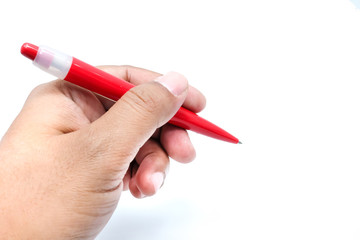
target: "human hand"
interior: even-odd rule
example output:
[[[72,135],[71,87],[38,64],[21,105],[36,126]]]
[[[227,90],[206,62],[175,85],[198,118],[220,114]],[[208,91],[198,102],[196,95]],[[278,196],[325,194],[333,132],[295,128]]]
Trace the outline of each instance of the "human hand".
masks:
[[[139,86],[133,88],[112,106],[112,102],[67,82],[59,80],[42,85],[33,90],[20,113],[0,143],[0,233],[6,239],[92,239],[99,233],[108,221],[116,207],[122,191],[128,189],[137,198],[154,195],[163,183],[169,164],[169,157],[184,163],[192,161],[195,156],[195,151],[185,130],[165,123],[174,115],[181,105],[195,112],[201,111],[205,105],[205,99],[201,93],[192,87],[188,87],[186,79],[181,75],[174,73],[167,74],[153,82],[160,74],[138,68],[108,66],[101,69]]]

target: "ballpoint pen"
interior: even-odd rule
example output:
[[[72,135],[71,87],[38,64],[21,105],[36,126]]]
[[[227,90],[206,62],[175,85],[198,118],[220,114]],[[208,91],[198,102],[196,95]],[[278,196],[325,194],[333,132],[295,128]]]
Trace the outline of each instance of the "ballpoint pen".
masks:
[[[21,48],[21,53],[26,57],[32,60],[34,64],[43,70],[59,78],[77,85],[98,94],[110,99],[116,101],[124,94],[134,86],[130,83],[114,76],[88,64],[78,59],[50,48],[43,46],[39,47],[29,43],[24,43]],[[181,107],[175,115],[169,122],[170,124],[208,136],[217,139],[233,143],[241,143],[238,139],[219,127],[201,117],[189,110],[183,107]]]

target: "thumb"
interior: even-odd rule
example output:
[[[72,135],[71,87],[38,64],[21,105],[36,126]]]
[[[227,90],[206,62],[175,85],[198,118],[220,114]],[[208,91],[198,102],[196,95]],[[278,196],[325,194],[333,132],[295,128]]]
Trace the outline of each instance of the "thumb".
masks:
[[[91,124],[85,133],[86,148],[90,150],[91,158],[97,157],[109,167],[115,167],[111,162],[115,161],[115,164],[122,169],[133,160],[140,147],[151,137],[155,130],[163,125],[171,119],[182,105],[187,95],[188,84],[186,78],[180,74],[173,72],[167,74],[158,78],[153,82],[146,83],[133,88],[130,90],[100,118]],[[119,166],[119,161],[123,162],[122,166]]]

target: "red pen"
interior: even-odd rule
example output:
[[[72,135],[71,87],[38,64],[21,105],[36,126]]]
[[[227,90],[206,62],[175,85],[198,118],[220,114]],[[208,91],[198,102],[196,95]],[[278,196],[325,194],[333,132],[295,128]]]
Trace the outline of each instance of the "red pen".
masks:
[[[122,97],[126,92],[134,86],[130,83],[105,72],[73,57],[62,53],[50,48],[41,46],[39,47],[29,43],[24,43],[21,48],[21,54],[32,60],[34,64],[43,70],[59,78],[67,81],[89,90],[103,96],[116,101]],[[181,107],[175,115],[169,122],[170,123],[179,127],[189,130],[217,139],[237,144],[241,143],[238,139],[222,129],[189,110],[185,108]]]

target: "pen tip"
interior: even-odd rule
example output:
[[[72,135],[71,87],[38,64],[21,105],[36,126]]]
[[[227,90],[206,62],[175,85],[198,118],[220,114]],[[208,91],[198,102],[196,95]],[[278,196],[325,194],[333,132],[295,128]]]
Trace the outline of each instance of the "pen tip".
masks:
[[[238,144],[242,144],[243,143],[239,141]]]

